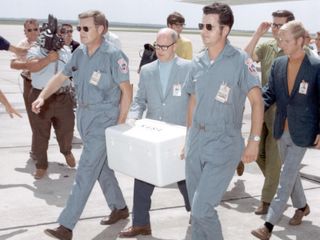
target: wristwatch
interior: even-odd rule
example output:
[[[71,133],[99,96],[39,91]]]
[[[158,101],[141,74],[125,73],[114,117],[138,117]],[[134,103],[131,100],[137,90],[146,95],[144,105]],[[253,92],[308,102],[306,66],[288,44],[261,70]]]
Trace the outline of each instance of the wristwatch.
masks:
[[[261,138],[259,135],[250,135],[248,139],[249,141],[260,142]]]

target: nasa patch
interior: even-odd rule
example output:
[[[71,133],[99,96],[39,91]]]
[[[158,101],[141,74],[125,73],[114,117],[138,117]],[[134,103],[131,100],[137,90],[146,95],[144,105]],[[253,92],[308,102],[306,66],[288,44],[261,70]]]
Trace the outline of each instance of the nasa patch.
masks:
[[[123,58],[122,58],[117,61],[117,62],[119,66],[120,71],[125,74],[128,73],[129,69],[128,71],[128,65],[125,59]]]
[[[247,65],[248,69],[248,71],[252,74],[250,75],[257,76],[258,74],[258,73],[254,64],[253,60],[251,58],[247,58],[249,59],[246,59],[245,64]]]

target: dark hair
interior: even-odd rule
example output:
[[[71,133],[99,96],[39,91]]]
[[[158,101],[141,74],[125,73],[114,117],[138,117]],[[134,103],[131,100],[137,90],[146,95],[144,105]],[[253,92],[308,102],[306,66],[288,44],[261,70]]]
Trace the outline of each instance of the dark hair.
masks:
[[[104,35],[107,31],[106,23],[106,19],[105,15],[101,12],[97,10],[88,10],[90,11],[86,11],[79,14],[78,17],[79,19],[83,19],[92,17],[96,26],[102,26],[104,27],[104,31],[103,33]]]
[[[68,27],[72,28],[72,25],[68,23],[62,23],[61,25],[62,29],[64,27]]]
[[[222,26],[223,25],[229,26],[230,30],[231,30],[232,27],[234,22],[234,18],[233,13],[229,5],[222,3],[215,2],[215,3],[203,7],[203,14],[207,15],[210,14],[217,14],[219,17],[219,22]]]
[[[108,30],[109,26],[109,22],[107,18],[106,19],[106,27]]]
[[[273,18],[274,17],[284,17],[286,18],[286,22],[293,21],[291,20],[295,20],[294,14],[290,11],[286,10],[278,10],[272,13]]]
[[[169,26],[169,25],[178,23],[181,24],[185,24],[185,17],[184,19],[183,15],[178,12],[174,12],[170,14],[167,18],[167,26]]]

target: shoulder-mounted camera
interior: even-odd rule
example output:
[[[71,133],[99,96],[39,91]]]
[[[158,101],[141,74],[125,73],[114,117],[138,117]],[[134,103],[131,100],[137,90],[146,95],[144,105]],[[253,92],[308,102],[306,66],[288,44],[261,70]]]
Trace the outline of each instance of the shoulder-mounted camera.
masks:
[[[48,23],[43,23],[42,27],[41,28],[41,32],[39,37],[38,40],[39,45],[43,48],[49,51],[53,50],[56,51],[60,49],[64,46],[64,41],[62,37],[58,35],[58,23],[57,18],[53,17],[53,15],[49,14],[48,17]]]

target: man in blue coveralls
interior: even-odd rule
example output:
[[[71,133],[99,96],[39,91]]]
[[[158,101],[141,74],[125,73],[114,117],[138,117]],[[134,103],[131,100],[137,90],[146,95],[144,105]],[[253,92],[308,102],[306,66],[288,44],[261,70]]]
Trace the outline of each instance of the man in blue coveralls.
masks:
[[[44,102],[50,95],[54,93],[65,80],[72,76],[74,82],[78,102],[77,115],[77,126],[84,144],[83,149],[75,178],[75,182],[67,203],[58,220],[59,228],[45,230],[45,233],[58,239],[68,240],[72,240],[72,230],[75,226],[84,208],[91,191],[97,179],[98,180],[109,207],[112,211],[110,216],[103,220],[103,224],[112,224],[129,216],[128,210],[120,188],[113,171],[108,167],[105,137],[105,128],[125,122],[132,98],[132,89],[130,85],[129,78],[128,59],[124,53],[110,44],[106,43],[103,37],[107,29],[105,15],[99,11],[87,11],[79,14],[80,25],[76,28],[80,33],[80,38],[82,45],[75,50],[70,61],[66,65],[63,71],[53,77],[32,105],[32,109],[35,113],[39,113]]]
[[[219,240],[223,239],[220,223],[216,210],[231,180],[235,170],[240,160],[246,163],[256,160],[259,148],[260,135],[263,119],[263,104],[258,76],[251,59],[242,50],[232,47],[227,39],[234,20],[232,10],[228,5],[220,3],[214,3],[203,8],[203,16],[202,21],[199,25],[203,42],[206,47],[193,61],[192,71],[185,87],[187,92],[191,94],[189,106],[188,120],[189,126],[186,144],[186,173],[187,187],[191,204],[192,226],[192,240]],[[243,112],[246,96],[249,100],[252,108],[251,121],[251,129],[248,143],[245,148],[241,132]]]

